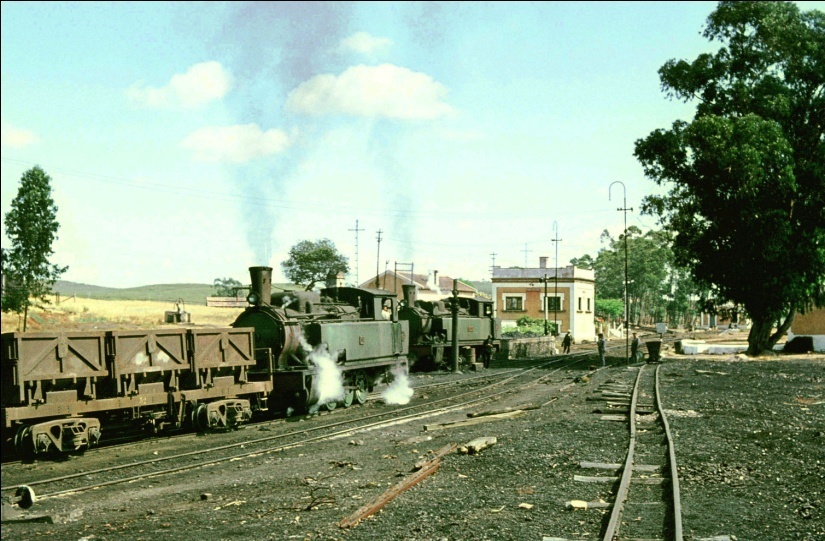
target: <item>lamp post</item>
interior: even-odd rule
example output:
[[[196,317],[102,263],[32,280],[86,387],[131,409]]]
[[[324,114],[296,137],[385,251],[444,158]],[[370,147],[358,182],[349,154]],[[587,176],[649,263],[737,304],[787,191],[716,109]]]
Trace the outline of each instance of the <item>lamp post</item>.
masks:
[[[544,283],[544,335],[547,336],[549,332],[548,329],[548,312],[547,299],[548,289],[547,291],[548,285],[548,278],[546,272],[542,280]]]
[[[614,181],[609,188],[609,200],[611,200],[611,196],[612,186],[617,183],[621,185],[623,189],[623,207],[616,210],[622,211],[624,215],[624,233],[625,255],[625,289],[624,287],[625,306],[624,331],[626,339],[626,363],[629,364],[629,312],[628,289],[628,255],[627,232],[626,213],[628,210],[633,211],[633,208],[627,208],[626,201],[626,188],[623,182],[619,181]]]
[[[558,226],[557,221],[553,221],[554,236],[553,241],[555,245],[555,264],[554,275],[555,289],[554,293],[555,297],[554,304],[554,336],[558,336],[560,329],[559,329],[557,312],[559,307],[558,294],[558,244],[562,239],[558,239]]]

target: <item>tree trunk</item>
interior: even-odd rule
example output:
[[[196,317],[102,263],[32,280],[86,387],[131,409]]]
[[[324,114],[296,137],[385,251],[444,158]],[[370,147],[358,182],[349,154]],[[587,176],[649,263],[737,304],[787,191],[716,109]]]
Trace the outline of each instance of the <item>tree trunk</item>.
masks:
[[[771,335],[774,321],[771,316],[753,317],[753,323],[748,338],[748,348],[747,353],[751,356],[756,356],[766,351],[772,350],[774,346],[778,341],[789,329],[795,314],[795,305],[791,305],[788,314],[782,324],[778,327],[777,332]]]
[[[27,325],[27,321],[28,307],[29,305],[27,300],[24,304],[24,308],[23,327],[23,332],[26,332]]]

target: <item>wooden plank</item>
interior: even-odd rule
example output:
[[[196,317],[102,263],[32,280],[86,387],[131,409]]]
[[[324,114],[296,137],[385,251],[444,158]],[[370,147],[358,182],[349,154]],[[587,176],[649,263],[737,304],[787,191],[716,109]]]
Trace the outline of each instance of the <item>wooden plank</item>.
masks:
[[[469,413],[467,415],[468,418],[475,418],[479,417],[499,414],[504,413],[508,413],[514,411],[521,410],[523,411],[539,409],[540,407],[539,405],[531,404],[526,404],[521,406],[502,408],[504,409],[481,411],[483,412]]]
[[[502,419],[510,419],[524,415],[525,411],[523,410],[515,410],[511,412],[490,415],[466,420],[430,425],[424,425],[424,431],[433,431],[451,428],[469,426]]]
[[[620,478],[613,476],[584,476],[574,475],[574,481],[583,482],[593,483],[604,482],[615,482]]]
[[[609,470],[620,470],[623,468],[623,464],[615,463],[603,463],[583,461],[578,464],[582,468],[604,469]],[[644,465],[640,464],[638,465],[634,465],[634,471],[649,472],[658,472],[662,470],[662,466],[652,465]]]
[[[339,526],[343,528],[356,526],[362,520],[370,516],[382,508],[390,501],[397,496],[437,471],[440,465],[441,458],[456,448],[456,444],[452,443],[439,450],[434,457],[419,470],[406,478],[385,492],[380,496],[371,502],[361,507],[354,513],[340,522]]]
[[[628,416],[626,415],[602,415],[599,420],[612,421],[616,421],[623,422],[628,421]]]

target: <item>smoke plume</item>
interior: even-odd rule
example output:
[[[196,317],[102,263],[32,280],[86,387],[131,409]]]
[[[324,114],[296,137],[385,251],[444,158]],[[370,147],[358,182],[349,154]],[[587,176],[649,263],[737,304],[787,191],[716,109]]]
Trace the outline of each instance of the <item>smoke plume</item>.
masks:
[[[311,366],[315,368],[310,396],[311,409],[315,409],[319,406],[329,403],[343,400],[345,393],[342,371],[330,354],[326,345],[322,344],[314,348],[310,345],[303,335],[299,333],[299,339],[303,349],[308,354],[307,358]]]
[[[382,398],[386,404],[399,405],[404,405],[408,403],[415,392],[410,385],[406,369],[400,366],[395,366],[391,372],[392,379],[388,388],[382,392]]]

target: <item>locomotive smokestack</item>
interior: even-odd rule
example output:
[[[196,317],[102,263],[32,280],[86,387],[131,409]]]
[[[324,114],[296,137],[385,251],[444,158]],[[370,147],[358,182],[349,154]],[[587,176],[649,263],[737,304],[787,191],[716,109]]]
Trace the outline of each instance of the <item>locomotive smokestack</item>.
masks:
[[[264,266],[249,267],[251,279],[251,294],[255,294],[256,299],[249,301],[258,307],[262,304],[269,305],[271,300],[271,286],[272,268]]]
[[[413,307],[417,298],[417,294],[416,285],[407,284],[402,285],[404,299],[409,307]]]

